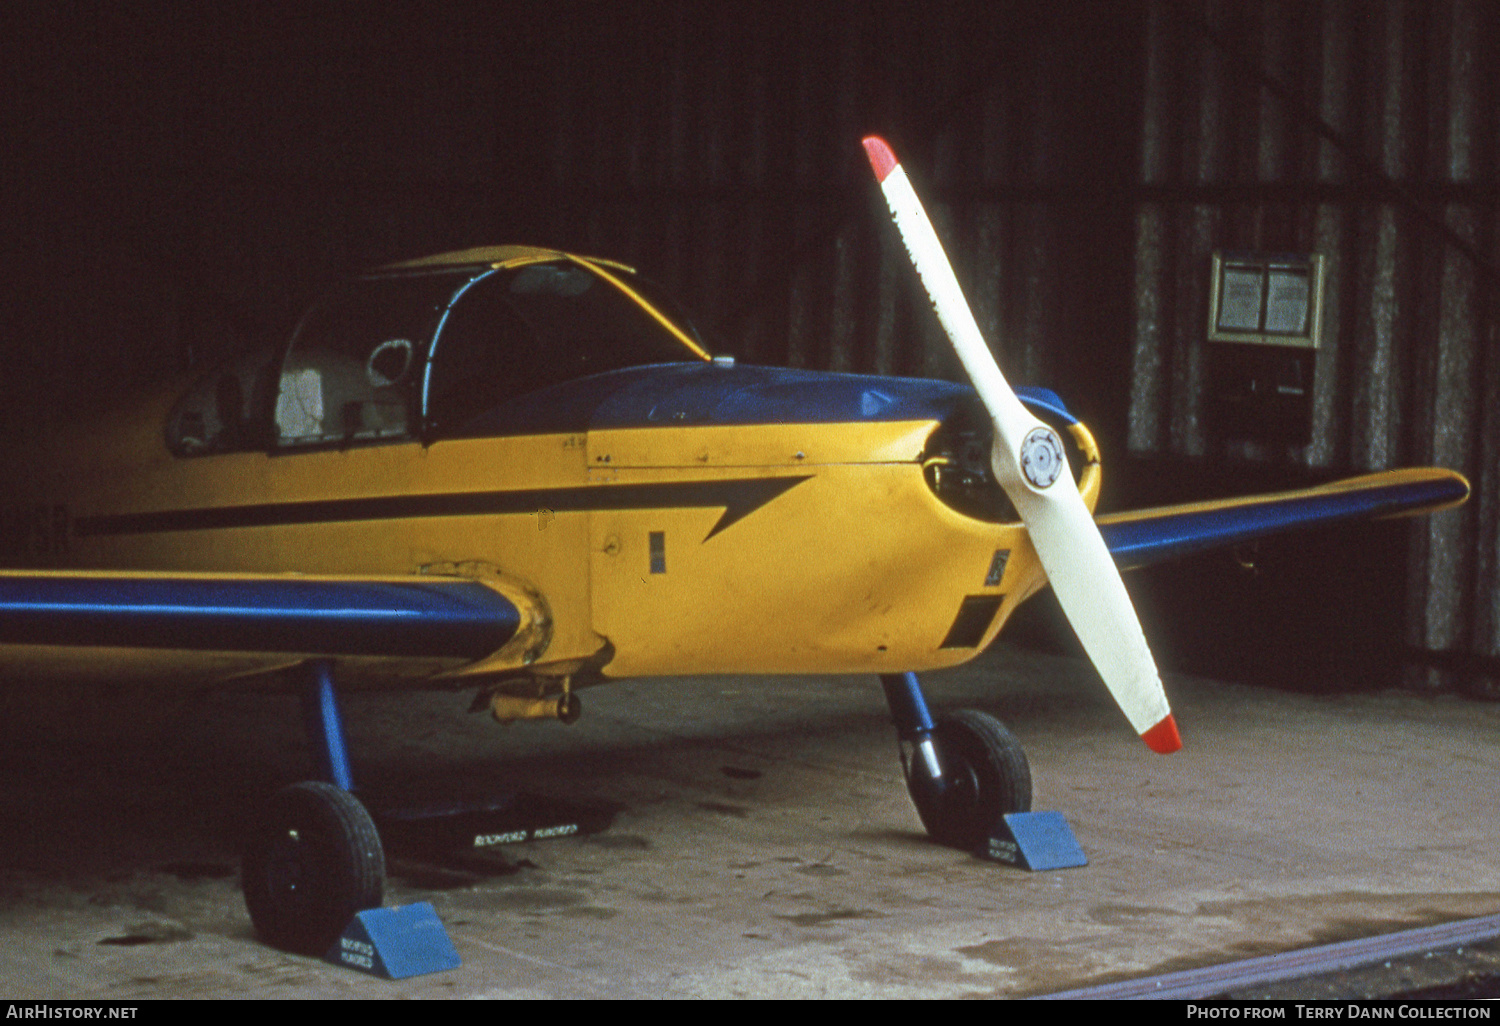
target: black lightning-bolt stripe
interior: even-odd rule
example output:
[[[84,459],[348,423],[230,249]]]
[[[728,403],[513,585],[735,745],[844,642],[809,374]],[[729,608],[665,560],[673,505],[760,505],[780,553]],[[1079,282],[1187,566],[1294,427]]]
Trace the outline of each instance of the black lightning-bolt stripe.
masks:
[[[812,476],[798,476],[649,484],[603,485],[550,489],[461,492],[274,503],[85,516],[74,520],[74,535],[81,538],[186,531],[479,515],[534,514],[543,509],[553,512],[697,508],[724,508],[724,513],[703,540],[707,540]]]

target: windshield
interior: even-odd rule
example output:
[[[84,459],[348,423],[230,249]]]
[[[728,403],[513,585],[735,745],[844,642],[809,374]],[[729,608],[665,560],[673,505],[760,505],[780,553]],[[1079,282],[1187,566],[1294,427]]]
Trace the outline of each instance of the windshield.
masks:
[[[553,262],[492,271],[478,276],[457,296],[438,330],[428,376],[426,402],[431,428],[438,436],[461,431],[466,423],[511,399],[578,378],[633,366],[703,359],[643,306],[605,278],[578,264]],[[640,292],[645,288],[636,277],[610,270],[631,289]],[[697,344],[690,326],[676,318],[673,323]]]

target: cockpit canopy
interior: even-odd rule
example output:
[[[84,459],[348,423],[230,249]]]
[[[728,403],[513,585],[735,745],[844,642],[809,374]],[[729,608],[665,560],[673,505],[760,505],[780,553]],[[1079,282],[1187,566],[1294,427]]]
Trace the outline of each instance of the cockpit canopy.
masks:
[[[348,280],[306,313],[284,350],[265,350],[240,357],[199,381],[174,407],[167,426],[167,446],[178,455],[376,443],[420,438],[428,442],[464,434],[466,425],[511,400],[563,382],[633,366],[709,359],[690,322],[661,298],[652,286],[619,265],[547,252],[478,264],[444,265],[439,258]]]

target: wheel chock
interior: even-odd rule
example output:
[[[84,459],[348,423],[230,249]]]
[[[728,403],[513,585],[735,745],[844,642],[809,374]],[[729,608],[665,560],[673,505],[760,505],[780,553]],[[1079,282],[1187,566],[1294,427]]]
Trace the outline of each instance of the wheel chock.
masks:
[[[1005,814],[1001,824],[976,854],[981,858],[1037,871],[1086,866],[1088,861],[1061,812],[1030,812]]]
[[[426,901],[400,907],[371,909],[357,913],[324,957],[328,962],[385,979],[399,979],[457,968],[461,961],[432,905]]]

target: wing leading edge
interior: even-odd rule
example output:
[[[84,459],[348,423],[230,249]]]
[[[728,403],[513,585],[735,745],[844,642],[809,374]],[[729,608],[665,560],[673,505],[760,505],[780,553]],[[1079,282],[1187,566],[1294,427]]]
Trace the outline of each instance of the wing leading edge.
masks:
[[[502,593],[476,580],[420,577],[376,579],[238,575],[0,571],[0,643],[60,646],[107,646],[133,648],[318,654],[336,656],[453,657],[476,659],[497,651],[525,625],[526,614]]]
[[[1206,550],[1238,544],[1264,536],[1352,520],[1414,515],[1434,512],[1461,504],[1469,495],[1469,484],[1462,475],[1440,468],[1403,469],[1345,480],[1302,490],[1132,511],[1101,516],[1096,519],[1110,551],[1122,571]]]

